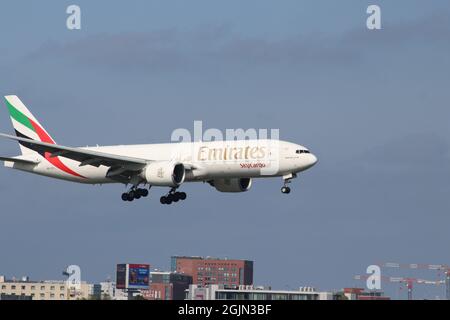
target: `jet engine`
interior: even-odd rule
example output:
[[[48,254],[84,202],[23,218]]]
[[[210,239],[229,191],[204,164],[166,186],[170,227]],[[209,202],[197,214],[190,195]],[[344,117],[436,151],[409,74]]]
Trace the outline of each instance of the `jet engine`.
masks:
[[[183,164],[170,161],[156,161],[148,164],[144,169],[141,176],[145,179],[148,184],[155,186],[177,187],[183,183],[186,175],[185,168]]]
[[[250,178],[219,178],[221,179],[216,179],[211,181],[210,184],[218,190],[218,191],[231,193],[244,192],[248,191],[251,187],[252,183],[252,179]]]

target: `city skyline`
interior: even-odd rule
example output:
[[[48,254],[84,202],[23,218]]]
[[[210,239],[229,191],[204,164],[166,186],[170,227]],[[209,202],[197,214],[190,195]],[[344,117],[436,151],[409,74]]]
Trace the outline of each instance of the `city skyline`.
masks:
[[[257,284],[253,280],[253,261],[231,257],[195,256],[180,256],[176,255],[170,257],[170,268],[162,268],[153,265],[148,261],[140,261],[122,262],[115,265],[113,274],[101,279],[87,281],[84,277],[79,279],[80,283],[86,283],[82,290],[84,298],[97,285],[111,283],[116,290],[124,290],[116,296],[122,299],[126,298],[128,287],[125,281],[129,274],[119,276],[119,267],[125,270],[125,265],[135,268],[145,267],[149,273],[158,275],[154,287],[152,279],[148,283],[148,289],[140,285],[130,285],[130,292],[143,295],[147,299],[152,300],[156,297],[161,297],[166,290],[161,278],[163,274],[189,276],[194,286],[188,297],[196,292],[201,296],[211,296],[214,292],[224,290],[237,290],[242,287],[246,290],[262,292],[290,292],[296,294],[305,290],[312,292],[322,292],[329,299],[331,293],[337,297],[344,292],[348,299],[355,299],[360,295],[362,300],[366,297],[377,297],[382,300],[386,298],[398,300],[409,300],[432,299],[445,300],[449,297],[445,287],[450,288],[448,283],[450,266],[435,264],[413,264],[393,262],[380,262],[360,274],[353,276],[353,281],[351,286],[320,288],[311,283],[296,285],[295,281],[281,288],[274,286],[267,282]],[[84,274],[78,265],[65,266],[60,278],[40,279],[34,278],[29,275],[11,276],[0,273],[0,282],[25,283],[45,283],[49,285],[56,283],[68,284],[70,273],[76,270],[78,275]],[[245,272],[236,274],[239,284],[233,280],[221,279],[223,272],[236,272],[235,267]],[[379,287],[373,287],[373,283],[370,279],[374,274],[373,267],[379,268]],[[210,282],[205,282],[201,273],[212,272],[213,277]],[[181,299],[179,288],[176,300]],[[389,269],[395,269],[395,272],[384,272]],[[247,270],[248,264],[252,270]],[[161,300],[168,300],[164,296]],[[92,286],[89,290],[86,285]],[[209,266],[209,271],[205,269]],[[369,287],[369,281],[372,283]]]

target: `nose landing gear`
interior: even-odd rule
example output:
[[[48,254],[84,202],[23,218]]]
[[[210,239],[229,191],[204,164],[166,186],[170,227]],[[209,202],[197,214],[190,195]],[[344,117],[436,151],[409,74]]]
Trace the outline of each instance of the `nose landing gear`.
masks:
[[[172,188],[166,196],[162,196],[160,199],[160,203],[163,204],[172,204],[173,202],[177,202],[180,200],[184,200],[188,197],[187,196],[185,192],[176,192],[176,188]]]
[[[297,175],[295,174],[290,174],[283,176],[284,185],[283,186],[281,189],[281,192],[284,194],[289,194],[291,192],[291,188],[287,185],[292,182],[291,181],[292,179],[297,177]]]
[[[289,194],[291,191],[290,187],[286,186],[284,186],[281,188],[281,192],[284,194]]]

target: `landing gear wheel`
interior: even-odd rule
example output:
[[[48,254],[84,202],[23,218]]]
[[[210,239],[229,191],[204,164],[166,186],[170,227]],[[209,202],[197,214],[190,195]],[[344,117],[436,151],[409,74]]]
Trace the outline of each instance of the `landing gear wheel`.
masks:
[[[176,188],[172,188],[166,196],[162,196],[160,199],[161,204],[170,204],[175,203],[181,200],[185,200],[187,196],[185,192],[176,192]]]
[[[284,194],[289,194],[291,191],[290,187],[284,186],[281,188],[281,192]]]
[[[138,188],[134,186],[128,192],[124,193],[121,195],[121,199],[124,201],[132,201],[135,199],[139,199],[142,197],[147,197],[149,194],[149,190],[141,188]]]

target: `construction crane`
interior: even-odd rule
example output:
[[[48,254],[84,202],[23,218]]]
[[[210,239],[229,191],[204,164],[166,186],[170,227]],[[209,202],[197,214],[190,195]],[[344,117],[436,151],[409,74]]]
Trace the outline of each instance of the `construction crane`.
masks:
[[[413,300],[413,284],[437,285],[437,286],[441,285],[445,283],[445,281],[433,281],[415,278],[405,277],[393,277],[381,276],[381,281],[386,282],[394,283],[398,283],[406,285],[407,290],[407,294],[408,300]],[[366,280],[372,275],[357,275],[353,278],[356,280]]]
[[[442,271],[445,277],[444,279],[445,285],[445,295],[447,300],[450,300],[450,266],[443,264],[404,264],[393,262],[384,262],[382,263],[377,263],[378,266],[385,268],[409,269],[415,269],[430,270],[437,271],[439,276]]]

